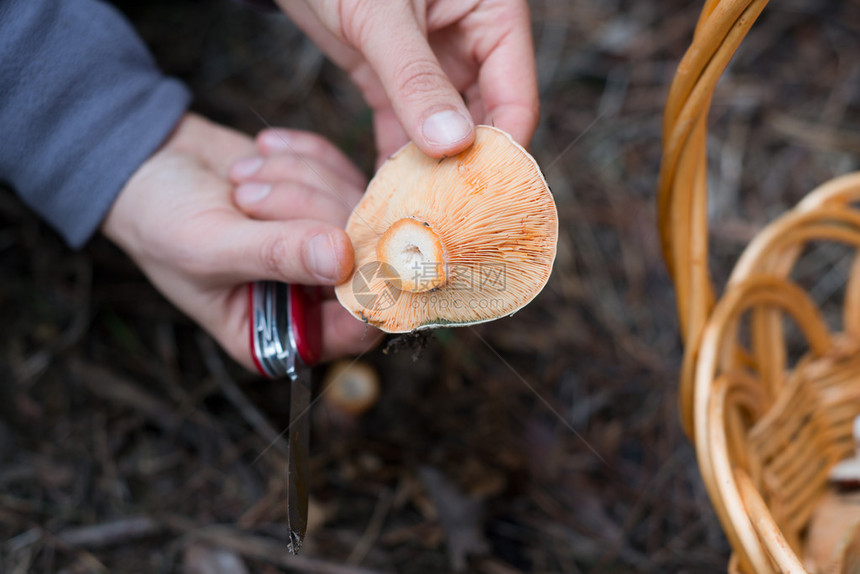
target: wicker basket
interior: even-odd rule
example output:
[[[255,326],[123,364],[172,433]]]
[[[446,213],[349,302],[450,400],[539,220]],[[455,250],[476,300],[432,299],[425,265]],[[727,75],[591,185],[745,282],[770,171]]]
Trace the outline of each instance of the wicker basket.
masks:
[[[684,428],[695,444],[700,468],[708,492],[734,551],[729,572],[856,572],[860,500],[832,494],[828,475],[839,461],[854,454],[852,423],[860,412],[860,258],[855,254],[841,303],[841,326],[831,329],[807,290],[792,279],[794,267],[810,243],[834,242],[860,250],[860,172],[827,182],[757,236],[740,259],[721,298],[716,301],[708,269],[706,150],[707,115],[715,85],[733,54],[767,2],[759,0],[706,1],[691,46],[680,65],[668,96],[664,122],[664,153],[660,175],[659,218],[663,253],[675,285],[685,353],[680,386],[680,407]],[[786,338],[799,330],[806,342],[801,358],[797,359]]]

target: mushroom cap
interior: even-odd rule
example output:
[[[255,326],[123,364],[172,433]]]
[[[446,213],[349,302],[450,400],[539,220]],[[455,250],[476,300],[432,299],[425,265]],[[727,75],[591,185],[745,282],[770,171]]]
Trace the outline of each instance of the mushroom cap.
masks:
[[[471,325],[511,315],[528,303],[545,287],[555,258],[558,233],[558,216],[551,192],[535,160],[504,131],[488,126],[477,126],[475,143],[461,154],[441,160],[424,155],[414,144],[407,144],[385,162],[370,183],[363,198],[351,215],[345,228],[355,250],[355,271],[350,279],[336,287],[336,294],[341,304],[356,317],[387,332],[398,333],[433,327]],[[403,256],[394,261],[379,261],[391,248],[380,244],[380,240],[391,241],[390,229],[400,226],[410,229],[399,234]],[[413,288],[425,274],[435,279],[444,277],[444,284],[428,289]],[[423,249],[428,237],[438,238],[441,249]],[[409,262],[411,277],[403,277],[403,262]],[[426,237],[415,230],[420,227],[428,229]]]

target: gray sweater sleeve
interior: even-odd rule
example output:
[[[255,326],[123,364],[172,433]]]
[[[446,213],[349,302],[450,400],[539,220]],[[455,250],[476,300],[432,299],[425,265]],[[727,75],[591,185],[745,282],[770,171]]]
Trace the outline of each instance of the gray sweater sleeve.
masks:
[[[190,94],[180,82],[164,77],[129,23],[112,7],[96,0],[0,0],[0,180],[10,183],[23,200],[61,233],[71,246],[80,247],[95,232],[119,191],[138,167],[164,142],[189,104]]]

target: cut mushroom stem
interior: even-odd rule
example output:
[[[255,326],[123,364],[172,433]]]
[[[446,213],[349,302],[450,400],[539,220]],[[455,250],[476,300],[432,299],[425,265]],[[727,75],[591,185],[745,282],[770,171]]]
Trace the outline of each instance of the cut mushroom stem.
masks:
[[[411,218],[401,218],[389,227],[380,240],[377,246],[377,256],[380,262],[389,265],[395,270],[400,281],[401,290],[416,293],[431,291],[446,284],[445,251],[439,236],[431,229],[430,223]]]

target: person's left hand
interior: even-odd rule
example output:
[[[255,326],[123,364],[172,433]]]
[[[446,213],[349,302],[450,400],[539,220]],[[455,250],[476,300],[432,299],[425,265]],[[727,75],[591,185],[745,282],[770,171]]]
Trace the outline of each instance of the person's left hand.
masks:
[[[246,284],[260,279],[307,284],[334,285],[346,279],[353,269],[352,245],[342,228],[343,213],[350,211],[344,204],[327,202],[301,184],[299,170],[289,177],[271,170],[273,163],[256,175],[257,184],[273,183],[269,197],[250,202],[249,187],[235,188],[227,173],[238,159],[257,153],[252,139],[193,115],[186,115],[163,147],[141,166],[123,188],[102,225],[102,231],[135,261],[156,287],[179,308],[209,332],[234,359],[254,371],[249,342],[250,317]],[[335,299],[323,302],[323,360],[367,350],[380,341],[380,333],[352,317]],[[355,180],[344,183],[344,196],[355,202],[362,188]],[[326,160],[310,153],[306,160],[318,170],[325,170]],[[279,215],[285,205],[292,205],[292,215],[287,222]],[[319,150],[324,159],[330,149]],[[236,177],[242,166],[233,168]],[[250,191],[259,195],[259,187]]]

